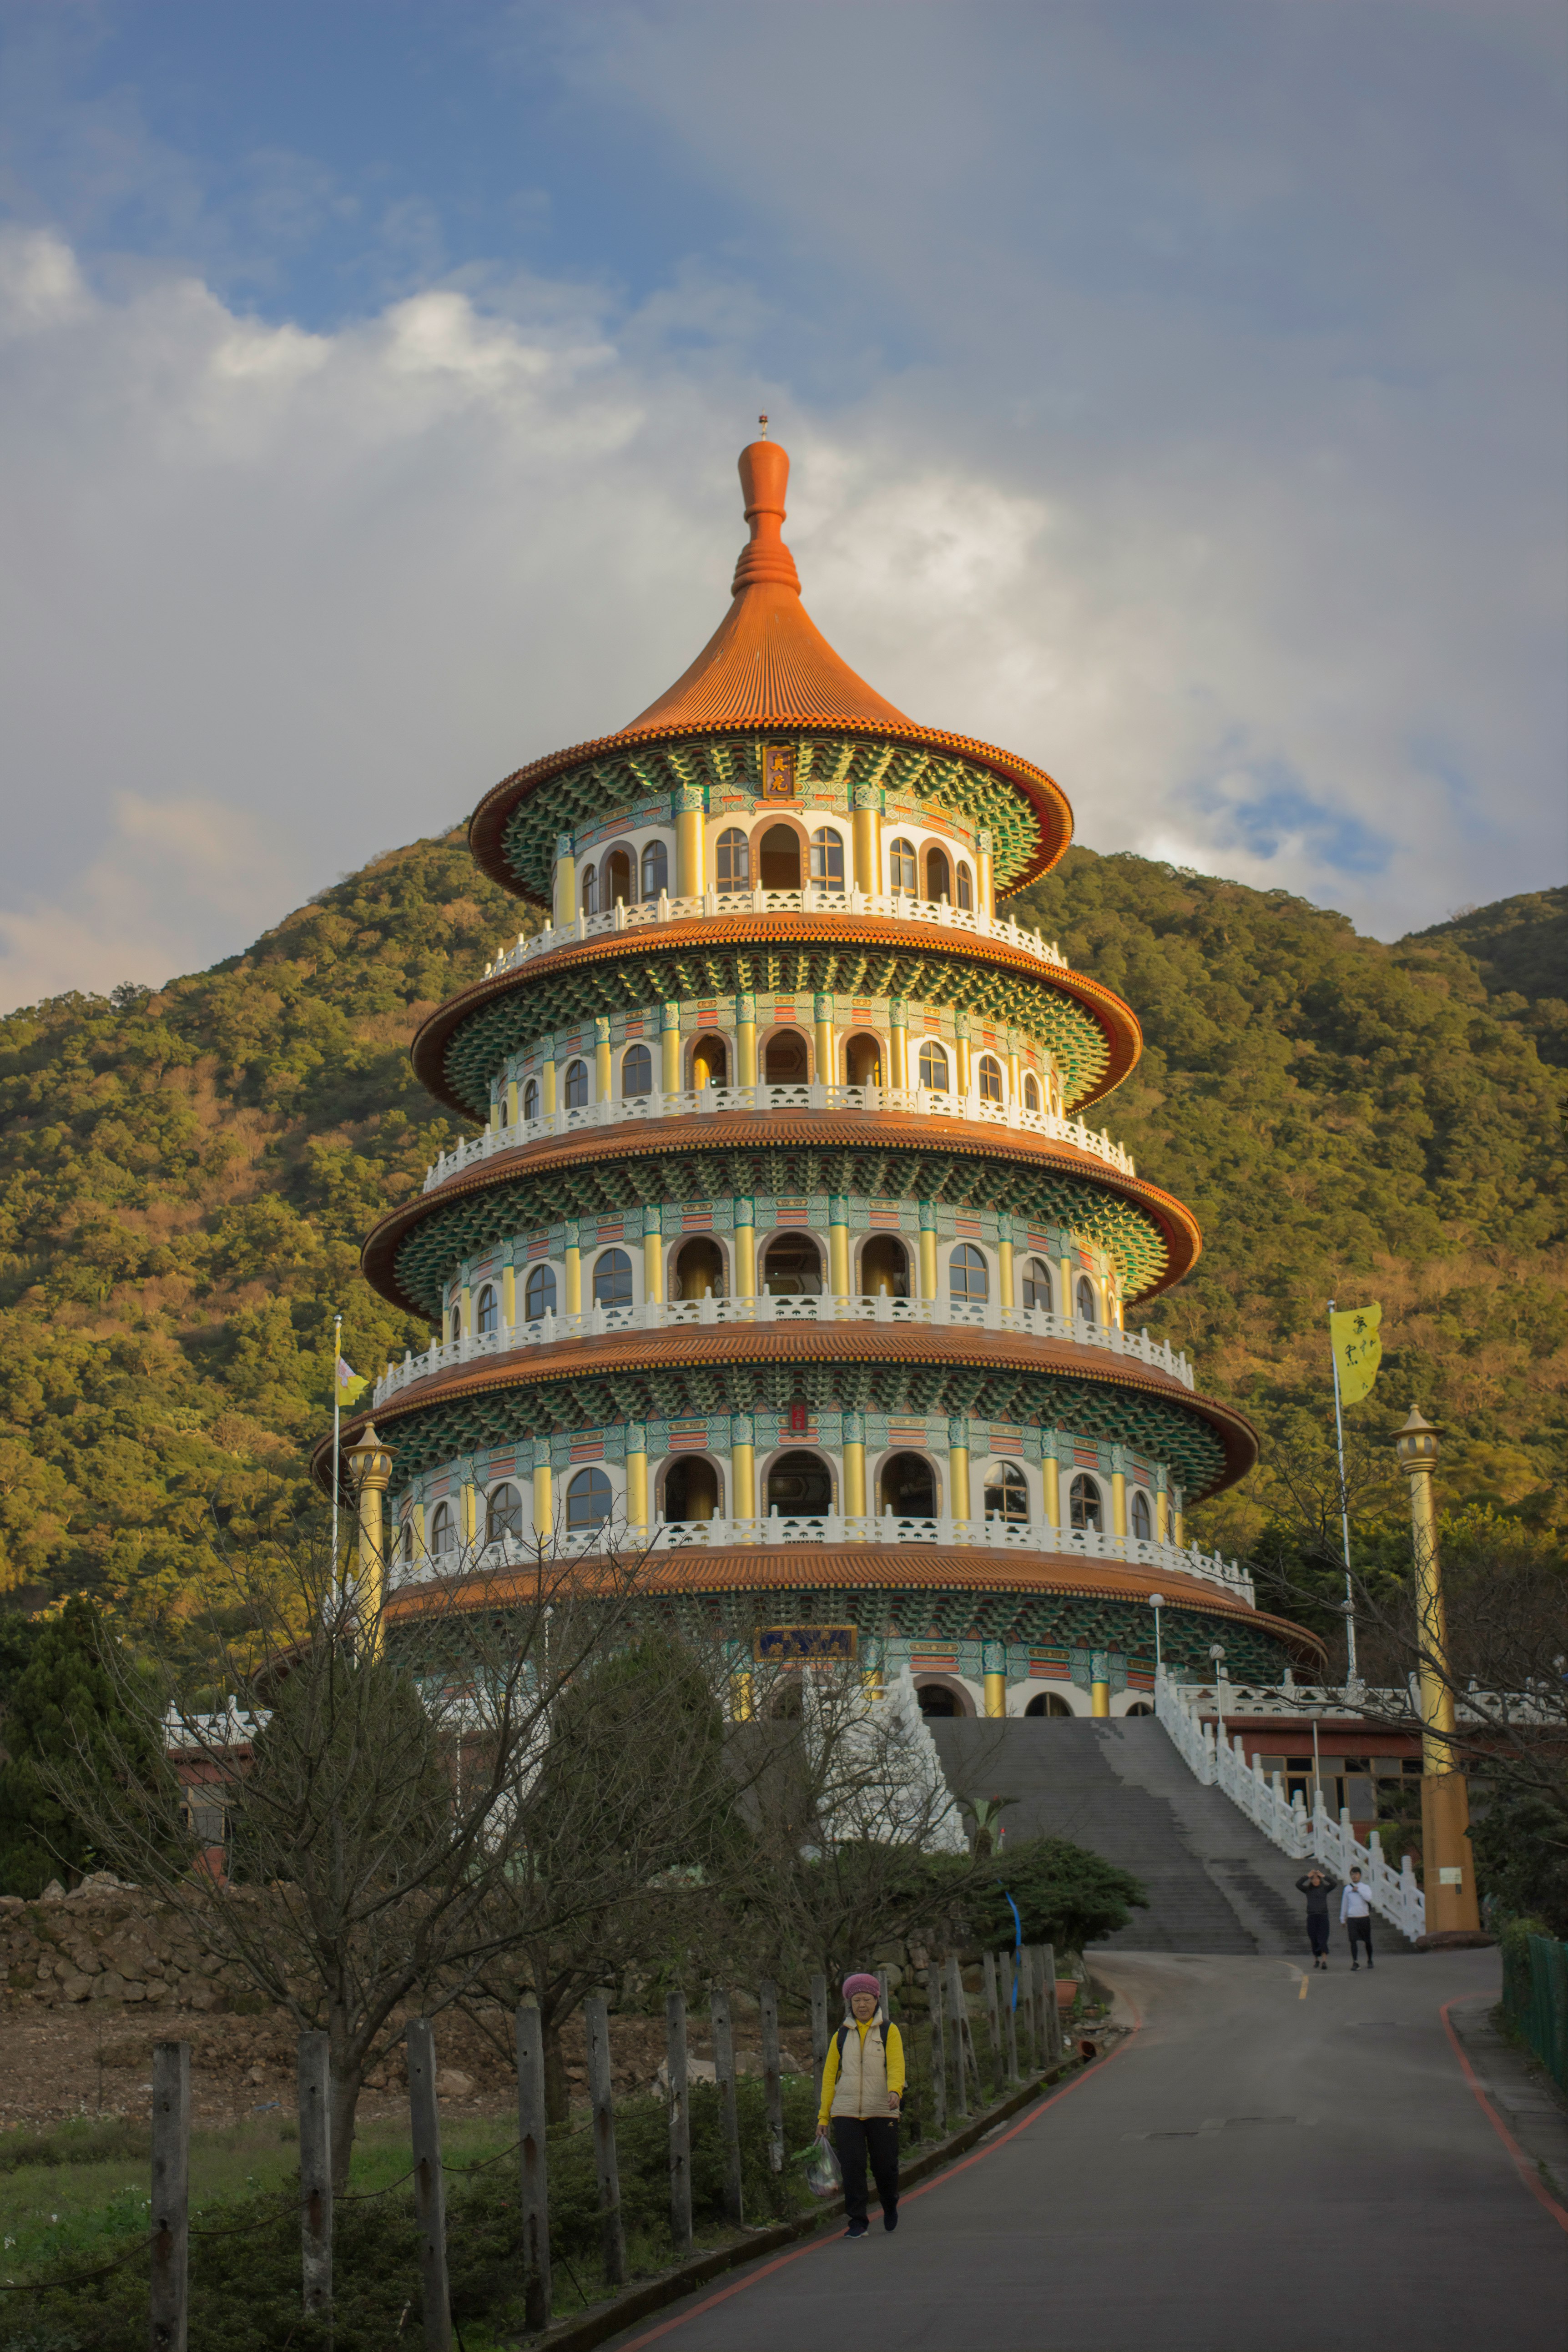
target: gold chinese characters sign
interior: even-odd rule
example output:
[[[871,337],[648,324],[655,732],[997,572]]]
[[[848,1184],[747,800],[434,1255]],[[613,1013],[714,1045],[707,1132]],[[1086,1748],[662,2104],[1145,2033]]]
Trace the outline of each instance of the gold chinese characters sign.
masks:
[[[853,1624],[757,1627],[754,1635],[754,1657],[758,1663],[783,1666],[854,1664],[858,1659],[858,1627]]]

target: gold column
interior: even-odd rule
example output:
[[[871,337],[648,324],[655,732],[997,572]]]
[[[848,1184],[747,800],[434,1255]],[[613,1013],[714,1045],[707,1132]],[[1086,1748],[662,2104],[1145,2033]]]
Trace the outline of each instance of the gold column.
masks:
[[[1180,1498],[1173,1500],[1171,1507],[1171,1530],[1170,1540],[1176,1549],[1184,1549],[1184,1512]]]
[[[663,1302],[664,1295],[664,1259],[661,1230],[657,1227],[650,1231],[647,1227],[645,1220],[644,1246],[644,1279],[645,1303]]]
[[[1016,1304],[1014,1276],[1014,1245],[1011,1238],[999,1239],[998,1245],[1000,1305],[1010,1310]]]
[[[574,1242],[568,1242],[564,1253],[564,1265],[565,1313],[572,1315],[580,1314],[582,1309],[581,1247]]]
[[[535,1465],[532,1475],[534,1535],[537,1540],[548,1545],[552,1533],[552,1471],[550,1465]]]
[[[878,806],[860,807],[858,795],[853,819],[855,885],[862,893],[878,896],[881,889],[881,868],[880,849],[881,818]]]
[[[384,1511],[384,1498],[390,1481],[392,1453],[380,1443],[373,1423],[368,1423],[355,1444],[344,1455],[356,1499],[358,1520],[356,1555],[357,1580],[362,1605],[369,1613],[373,1648],[380,1649],[380,1622],[385,1597],[386,1570]]]
[[[733,1718],[738,1721],[750,1720],[753,1712],[753,1677],[750,1671],[742,1671],[732,1677],[733,1703]]]
[[[698,806],[679,808],[676,819],[677,848],[677,896],[698,897],[703,892],[703,811]]]
[[[949,1452],[951,1496],[951,1516],[956,1522],[968,1522],[971,1518],[970,1454],[967,1444],[950,1444]]]
[[[634,1529],[647,1529],[650,1525],[648,1507],[647,1462],[646,1448],[646,1431],[635,1426],[628,1433],[628,1449],[626,1460],[626,1512],[628,1526]],[[635,1442],[639,1436],[643,1442],[639,1444]]]
[[[756,1295],[756,1253],[753,1202],[737,1200],[735,1206],[735,1223],[733,1233],[736,1296],[753,1298]]]
[[[1163,1487],[1157,1490],[1155,1499],[1155,1526],[1157,1540],[1163,1543],[1169,1540],[1170,1517],[1170,1497],[1167,1490]]]
[[[754,1445],[752,1442],[735,1440],[731,1445],[731,1518],[749,1519],[756,1517]]]
[[[1076,1315],[1075,1283],[1076,1270],[1070,1259],[1064,1255],[1059,1262],[1063,1303],[1061,1311],[1065,1318],[1071,1320]]]
[[[845,1511],[847,1517],[860,1517],[865,1516],[867,1499],[865,1446],[863,1441],[846,1441],[843,1445]]]
[[[541,1070],[542,1097],[542,1116],[552,1117],[555,1114],[557,1099],[556,1078],[556,1066],[547,1045]]]
[[[955,1080],[956,1091],[960,1097],[967,1097],[971,1088],[971,1041],[966,1037],[958,1037],[955,1041]]]
[[[977,876],[977,909],[989,916],[994,917],[994,844],[989,831],[982,830],[975,836]]]
[[[506,1091],[506,1122],[509,1127],[515,1127],[520,1121],[519,1090],[517,1082],[514,1076],[508,1081]]]
[[[471,1286],[468,1278],[463,1278],[460,1293],[460,1331],[465,1338],[471,1335],[473,1327]]]
[[[920,1278],[921,1297],[926,1300],[934,1300],[937,1295],[937,1275],[936,1234],[922,1227],[920,1236]]]
[[[1417,1664],[1423,1736],[1422,1776],[1423,1871],[1427,1934],[1479,1929],[1479,1913],[1468,1832],[1468,1780],[1455,1765],[1456,1706],[1447,1654],[1446,1617],[1433,1490],[1433,1475],[1439,1450],[1437,1433],[1415,1407],[1395,1439],[1397,1455],[1409,1479],[1415,1582]]]
[[[601,1015],[596,1023],[595,1056],[595,1087],[596,1100],[602,1102],[609,1099],[612,1090],[612,1073],[611,1046],[608,1034],[609,1022]]]
[[[736,1084],[741,1087],[753,1087],[757,1082],[757,1046],[754,995],[740,995],[735,999]]]
[[[1124,1472],[1114,1468],[1111,1474],[1112,1533],[1118,1538],[1125,1539],[1127,1533],[1127,1515],[1126,1479]]]
[[[1004,1644],[986,1641],[982,1646],[982,1658],[985,1717],[992,1719],[1005,1719],[1006,1712],[1006,1654]]]
[[[1046,1457],[1042,1465],[1045,1514],[1047,1520],[1059,1534],[1061,1523],[1059,1465],[1055,1455]]]
[[[510,1328],[516,1323],[516,1278],[514,1266],[510,1263],[503,1266],[501,1279],[501,1294],[502,1319],[507,1328]]]
[[[575,862],[571,835],[559,836],[552,881],[552,920],[556,927],[574,925],[577,916],[576,900]]]
[[[660,1082],[662,1091],[668,1096],[679,1091],[680,1084],[680,1039],[679,1005],[668,1004],[662,1008],[660,1044],[661,1072]]]
[[[495,1133],[500,1131],[504,1118],[502,1091],[499,1087],[491,1101],[489,1123],[490,1132]]]
[[[1010,1048],[1007,1055],[1009,1102],[1022,1108],[1022,1087],[1020,1056],[1016,1048]]]
[[[1109,1679],[1097,1678],[1091,1680],[1090,1689],[1091,1704],[1091,1717],[1098,1718],[1107,1718],[1110,1716]]]
[[[819,1084],[833,1085],[838,1081],[836,1064],[833,1012],[833,998],[818,994],[814,1001],[815,1076]]]
[[[848,1226],[845,1222],[834,1221],[829,1223],[829,1288],[835,1297],[847,1297],[850,1289]],[[832,1208],[847,1210],[847,1202],[835,1202]]]

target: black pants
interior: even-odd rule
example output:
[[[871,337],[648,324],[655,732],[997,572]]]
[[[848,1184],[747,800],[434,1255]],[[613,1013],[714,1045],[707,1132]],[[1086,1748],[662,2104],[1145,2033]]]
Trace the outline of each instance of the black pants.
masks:
[[[844,2116],[832,2118],[836,2147],[843,2176],[847,2217],[864,2221],[868,2212],[867,2169],[868,2157],[884,2213],[896,2210],[899,2194],[899,2123],[896,2116],[865,2120]]]
[[[1351,1918],[1346,1922],[1352,1964],[1357,1964],[1357,1943],[1364,1944],[1368,1967],[1373,1966],[1372,1921],[1369,1916],[1362,1918]]]
[[[1326,1911],[1321,1915],[1308,1914],[1307,1927],[1311,1952],[1315,1958],[1327,1954],[1330,1938],[1330,1924]]]

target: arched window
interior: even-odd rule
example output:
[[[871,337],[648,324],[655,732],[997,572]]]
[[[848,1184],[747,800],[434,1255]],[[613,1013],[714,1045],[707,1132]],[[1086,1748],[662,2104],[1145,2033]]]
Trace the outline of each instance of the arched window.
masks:
[[[1076,1530],[1100,1531],[1103,1524],[1103,1508],[1100,1490],[1097,1480],[1085,1474],[1079,1474],[1072,1479],[1069,1494],[1070,1526]]]
[[[1042,1694],[1030,1701],[1025,1708],[1025,1716],[1032,1717],[1071,1717],[1072,1710],[1067,1700],[1056,1692]]]
[[[1153,1516],[1149,1495],[1141,1489],[1134,1492],[1131,1516],[1131,1530],[1134,1538],[1140,1541],[1151,1541],[1153,1537]]]
[[[881,1084],[881,1053],[879,1042],[874,1035],[861,1034],[849,1039],[845,1047],[847,1081],[852,1086],[875,1086]]]
[[[1010,1525],[1026,1525],[1030,1516],[1027,1486],[1022,1471],[1013,1463],[1004,1463],[994,1468],[984,1486],[984,1516],[987,1520],[998,1520]]]
[[[892,841],[889,852],[889,889],[893,893],[914,895],[918,887],[916,854],[912,843],[900,836]]]
[[[921,1454],[901,1452],[889,1456],[881,1466],[878,1479],[879,1515],[904,1518],[934,1518],[937,1515],[936,1478],[931,1464]]]
[[[595,1262],[593,1279],[593,1301],[595,1306],[608,1307],[629,1307],[633,1301],[632,1266],[628,1254],[618,1248],[611,1248],[602,1253]]]
[[[565,1076],[563,1099],[566,1109],[586,1107],[589,1101],[589,1079],[587,1064],[579,1058],[569,1065]]]
[[[765,890],[798,890],[801,887],[801,844],[799,836],[790,825],[774,824],[762,835],[759,846],[759,880]]]
[[[720,1482],[716,1466],[703,1455],[684,1456],[669,1465],[664,1480],[664,1516],[667,1521],[676,1523],[709,1521],[720,1516]]]
[[[538,1078],[530,1078],[523,1087],[522,1113],[524,1120],[531,1122],[539,1118],[541,1108],[541,1089]]]
[[[778,1297],[820,1297],[823,1286],[820,1252],[808,1233],[788,1232],[775,1235],[766,1246],[763,1262],[763,1287],[768,1296]]]
[[[555,1311],[557,1296],[556,1276],[549,1265],[539,1265],[529,1272],[525,1286],[525,1315],[529,1320],[537,1320]]]
[[[725,1294],[724,1259],[717,1243],[703,1235],[686,1242],[675,1255],[671,1296],[678,1300],[699,1300],[707,1297],[722,1297]]]
[[[449,1318],[449,1337],[451,1341],[456,1344],[462,1337],[462,1326],[461,1307],[459,1302],[452,1306]]]
[[[962,1244],[952,1250],[949,1262],[950,1296],[955,1299],[984,1302],[988,1297],[988,1276],[984,1259],[980,1250],[971,1244]]]
[[[1099,1318],[1094,1286],[1087,1276],[1079,1276],[1076,1287],[1076,1310],[1078,1318],[1089,1325],[1097,1324]]]
[[[698,1040],[693,1049],[691,1068],[693,1087],[699,1090],[708,1087],[723,1087],[727,1083],[727,1051],[723,1039],[707,1034]]]
[[[1021,1301],[1024,1308],[1050,1311],[1052,1303],[1052,1293],[1048,1268],[1038,1258],[1025,1259],[1021,1273]]]
[[[868,1241],[862,1252],[860,1263],[861,1296],[872,1297],[908,1298],[910,1292],[908,1253],[902,1242],[889,1234],[878,1234]]]
[[[651,1053],[647,1045],[638,1044],[630,1047],[623,1056],[621,1071],[623,1098],[635,1098],[648,1095],[652,1090],[653,1066]]]
[[[668,849],[663,840],[654,840],[646,845],[641,856],[641,892],[644,901],[655,900],[668,889]]]
[[[584,1532],[598,1528],[609,1517],[614,1501],[610,1479],[604,1471],[595,1466],[579,1470],[569,1482],[566,1498],[566,1525],[568,1533]]]
[[[584,917],[591,917],[598,911],[598,879],[596,868],[590,863],[583,870],[580,887],[581,908]]]
[[[486,1512],[486,1543],[492,1544],[507,1539],[521,1540],[523,1527],[521,1497],[519,1489],[508,1482],[492,1490],[488,1498]]]
[[[919,1062],[920,1084],[921,1087],[934,1091],[947,1091],[949,1083],[948,1060],[944,1048],[939,1044],[929,1040],[921,1046]]]
[[[812,834],[810,850],[810,870],[813,882],[822,887],[832,890],[842,890],[844,887],[844,848],[842,836],[833,828],[821,828]]]
[[[1024,1081],[1024,1106],[1026,1111],[1038,1114],[1041,1107],[1040,1088],[1037,1078],[1032,1075],[1026,1075]]]
[[[402,1521],[399,1535],[399,1558],[405,1564],[411,1563],[414,1558],[415,1529],[413,1517],[409,1517]]]
[[[500,1318],[499,1296],[493,1285],[486,1284],[480,1290],[477,1303],[476,1322],[478,1332],[482,1337],[493,1336],[499,1328]]]
[[[1003,1076],[1000,1063],[994,1055],[982,1055],[978,1066],[978,1090],[981,1099],[985,1102],[1000,1105],[1004,1098]]]
[[[939,847],[931,847],[927,854],[927,898],[931,900],[951,899],[952,894],[950,864],[946,854]]]
[[[716,880],[719,890],[727,891],[751,887],[748,835],[738,828],[731,827],[720,834],[716,845]]]
[[[784,1454],[772,1464],[766,1478],[766,1502],[769,1514],[776,1507],[780,1517],[824,1517],[832,1510],[832,1478],[827,1465],[815,1454],[798,1451]]]
[[[618,902],[630,899],[633,894],[633,870],[631,855],[623,847],[612,852],[603,864],[603,893],[606,912]]]
[[[763,1059],[764,1084],[772,1085],[804,1085],[810,1076],[805,1037],[799,1031],[786,1029],[774,1032],[766,1044]]]
[[[456,1541],[456,1527],[454,1515],[448,1503],[441,1502],[437,1505],[432,1514],[430,1523],[429,1549],[432,1554],[440,1557],[453,1550]]]
[[[970,911],[973,905],[973,890],[972,872],[968,864],[961,860],[957,864],[956,902],[958,908]]]

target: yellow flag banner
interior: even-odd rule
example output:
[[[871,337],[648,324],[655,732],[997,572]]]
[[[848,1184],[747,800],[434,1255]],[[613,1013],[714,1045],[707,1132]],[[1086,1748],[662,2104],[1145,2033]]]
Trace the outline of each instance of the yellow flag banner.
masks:
[[[1359,1309],[1331,1312],[1329,1318],[1331,1348],[1337,1369],[1342,1402],[1347,1405],[1359,1402],[1369,1393],[1376,1378],[1381,1360],[1381,1305],[1373,1305]]]
[[[335,1383],[338,1404],[344,1409],[350,1407],[369,1384],[367,1377],[356,1375],[344,1359],[341,1356],[337,1360]]]

